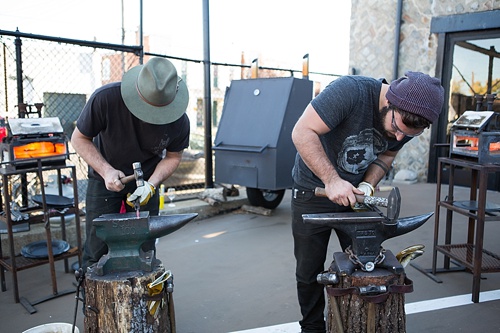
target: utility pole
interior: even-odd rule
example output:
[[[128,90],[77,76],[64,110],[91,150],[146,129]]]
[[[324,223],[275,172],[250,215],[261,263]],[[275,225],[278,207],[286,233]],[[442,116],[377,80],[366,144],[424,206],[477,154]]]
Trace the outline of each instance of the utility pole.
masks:
[[[211,100],[211,77],[210,72],[211,66],[210,55],[209,10],[209,0],[203,0],[203,23],[204,57],[203,64],[204,62],[204,88],[205,94],[204,98],[205,120],[205,137],[204,141],[205,145],[205,188],[214,188],[213,177],[212,148],[212,143]]]

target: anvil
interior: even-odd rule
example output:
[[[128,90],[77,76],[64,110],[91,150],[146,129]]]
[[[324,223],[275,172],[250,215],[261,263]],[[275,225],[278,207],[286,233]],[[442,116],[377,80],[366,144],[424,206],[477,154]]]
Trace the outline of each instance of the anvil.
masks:
[[[138,218],[135,213],[115,214],[105,214],[93,220],[92,222],[96,229],[96,235],[104,241],[108,247],[108,253],[100,258],[100,259],[92,268],[96,274],[100,276],[115,272],[133,271],[137,270],[152,271],[153,267],[153,256],[141,250],[141,248],[144,243],[169,234],[179,229],[197,216],[197,213],[185,214],[178,214],[155,216],[149,216],[149,211],[141,211]]]
[[[351,238],[352,244],[352,251],[363,264],[374,261],[380,252],[381,245],[385,240],[408,233],[424,224],[433,214],[432,212],[426,214],[410,217],[402,218],[392,221],[374,211],[369,211],[365,212],[328,213],[312,214],[306,214],[302,215],[304,223],[309,223],[327,226],[344,232]]]

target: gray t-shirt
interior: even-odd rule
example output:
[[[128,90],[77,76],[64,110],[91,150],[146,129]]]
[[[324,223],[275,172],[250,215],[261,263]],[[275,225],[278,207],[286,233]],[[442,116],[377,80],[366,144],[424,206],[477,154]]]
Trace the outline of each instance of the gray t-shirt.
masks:
[[[412,138],[405,137],[401,142],[384,136],[384,130],[379,110],[379,98],[382,84],[381,80],[360,76],[343,76],[330,83],[311,103],[315,110],[331,131],[321,136],[320,140],[329,159],[336,169],[340,177],[356,186],[363,180],[364,174],[371,163],[376,160],[378,155],[388,150],[397,151]],[[292,173],[296,186],[307,189],[313,189],[318,186],[325,187],[322,182],[305,164],[298,153]]]

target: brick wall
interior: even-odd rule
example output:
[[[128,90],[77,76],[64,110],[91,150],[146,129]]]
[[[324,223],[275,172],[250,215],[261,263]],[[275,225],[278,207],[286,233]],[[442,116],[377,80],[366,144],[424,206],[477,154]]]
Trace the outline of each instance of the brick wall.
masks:
[[[389,81],[395,79],[396,75],[393,71],[395,52],[395,33],[397,10],[397,1],[391,0],[352,0],[349,67],[355,70],[356,74],[379,78],[384,77]],[[399,52],[398,77],[404,75],[405,71],[410,70],[423,72],[435,76],[437,41],[437,36],[430,33],[431,17],[470,13],[491,10],[500,8],[500,0],[479,1],[463,0],[402,0],[402,6],[401,27]],[[408,169],[416,172],[419,180],[425,182],[427,178],[430,130],[426,130],[424,134],[408,143],[398,155],[395,161],[395,170]]]

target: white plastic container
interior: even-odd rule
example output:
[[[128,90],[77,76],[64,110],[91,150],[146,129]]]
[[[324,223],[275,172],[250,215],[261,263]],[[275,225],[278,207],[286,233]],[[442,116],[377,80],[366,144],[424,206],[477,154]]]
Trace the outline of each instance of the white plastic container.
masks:
[[[45,324],[31,328],[22,332],[23,333],[72,333],[73,331],[73,326],[72,324],[64,323],[48,323],[50,324]],[[79,333],[79,331],[78,327],[75,327],[74,333]]]

